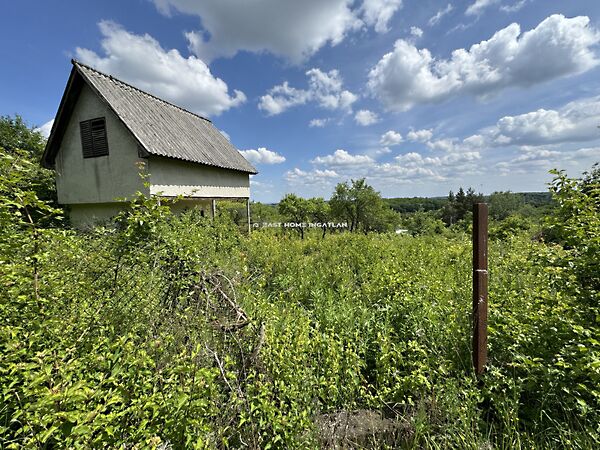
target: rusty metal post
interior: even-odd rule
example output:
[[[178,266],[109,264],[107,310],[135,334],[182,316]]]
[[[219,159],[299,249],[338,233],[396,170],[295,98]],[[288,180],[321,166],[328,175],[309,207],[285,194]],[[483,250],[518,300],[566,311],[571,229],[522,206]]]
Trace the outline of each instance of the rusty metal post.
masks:
[[[247,211],[247,216],[248,234],[252,233],[251,232],[251,225],[250,206],[250,199],[248,198],[246,203]]]
[[[478,203],[473,205],[473,364],[475,372],[479,377],[484,371],[487,360],[487,337],[488,281],[488,206],[484,203]]]

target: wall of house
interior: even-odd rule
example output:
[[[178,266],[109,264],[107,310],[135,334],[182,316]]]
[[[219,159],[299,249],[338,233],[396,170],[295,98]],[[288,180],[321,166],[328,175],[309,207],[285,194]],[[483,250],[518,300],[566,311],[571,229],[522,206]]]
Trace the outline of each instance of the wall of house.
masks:
[[[137,190],[149,194],[138,174],[139,170],[137,164],[145,160],[138,157],[137,143],[131,134],[105,103],[88,86],[84,84],[65,132],[60,149],[56,158],[56,180],[59,204],[67,204],[112,203],[117,198],[131,198]],[[83,159],[79,122],[105,116],[109,155]]]
[[[78,204],[73,204],[69,206],[69,217],[72,226],[81,229],[85,229],[109,220],[128,207],[126,202],[114,202],[112,203]],[[205,217],[212,217],[212,209],[211,200],[207,199],[182,199],[169,206],[172,212],[176,214],[195,208],[200,210]]]
[[[109,220],[115,216],[125,208],[127,204],[122,202],[116,203],[75,204],[69,205],[69,217],[71,225],[79,229],[85,229]]]
[[[148,160],[151,186],[150,190],[151,194],[161,194],[165,196],[175,196],[182,195],[188,197],[223,198],[250,198],[249,176],[247,173],[186,162],[174,159],[152,156]]]

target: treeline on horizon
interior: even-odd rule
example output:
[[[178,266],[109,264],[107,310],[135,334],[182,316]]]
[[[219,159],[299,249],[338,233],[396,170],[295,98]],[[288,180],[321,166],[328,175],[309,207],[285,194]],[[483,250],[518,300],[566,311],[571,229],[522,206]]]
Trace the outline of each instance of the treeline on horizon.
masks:
[[[253,223],[286,222],[347,222],[348,228],[330,230],[333,232],[388,232],[400,230],[414,236],[421,235],[443,234],[454,230],[467,231],[472,215],[473,203],[486,202],[489,206],[490,218],[495,228],[504,228],[501,234],[505,235],[515,231],[541,227],[543,220],[556,206],[550,192],[536,192],[516,193],[508,191],[484,195],[476,192],[470,187],[466,189],[459,187],[455,194],[452,190],[446,197],[426,197],[382,198],[378,192],[363,179],[345,181],[337,185],[330,199],[326,200],[321,197],[303,198],[295,194],[286,194],[279,203],[267,204],[256,202],[251,202],[251,219]],[[230,202],[221,202],[220,213],[229,215],[237,224],[245,223],[245,212],[241,205]],[[304,238],[304,229],[296,229],[300,236]],[[323,227],[321,235],[326,236],[327,230]]]

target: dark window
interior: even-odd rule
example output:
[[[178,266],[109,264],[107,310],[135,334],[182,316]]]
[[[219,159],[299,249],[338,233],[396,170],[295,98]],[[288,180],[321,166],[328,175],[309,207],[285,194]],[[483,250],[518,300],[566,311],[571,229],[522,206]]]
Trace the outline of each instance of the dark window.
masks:
[[[104,156],[108,155],[109,153],[106,131],[105,118],[103,117],[80,122],[80,128],[83,156],[85,158]]]

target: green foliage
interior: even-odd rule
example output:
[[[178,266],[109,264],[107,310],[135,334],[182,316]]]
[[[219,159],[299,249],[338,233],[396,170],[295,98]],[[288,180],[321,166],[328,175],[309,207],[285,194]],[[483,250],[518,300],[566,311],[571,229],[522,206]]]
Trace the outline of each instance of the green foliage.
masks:
[[[443,234],[445,231],[445,226],[444,222],[437,218],[435,214],[430,212],[418,211],[407,216],[405,220],[405,225],[409,233],[413,236]]]
[[[548,218],[548,226],[550,233],[567,251],[560,264],[577,278],[578,282],[573,292],[590,300],[591,304],[598,307],[600,292],[600,235],[600,171],[596,164],[590,173],[586,173],[582,179],[569,179],[563,171],[554,171],[555,177],[551,185],[551,190],[558,207],[553,215]]]
[[[435,211],[441,209],[446,203],[446,199],[439,197],[428,198],[422,197],[414,197],[410,198],[387,198],[383,200],[395,211],[399,213],[413,213],[419,211]]]
[[[250,206],[251,210],[251,216],[252,222],[261,223],[263,222],[268,223],[281,222],[282,219],[279,213],[276,205],[265,204],[258,202],[251,202]]]
[[[21,182],[28,179],[29,164],[5,154],[0,161],[4,176],[0,178],[0,388],[0,448],[331,448],[339,435],[322,425],[324,418],[357,411],[382,413],[386,427],[370,430],[371,421],[364,420],[365,438],[376,448],[597,448],[600,444],[600,344],[598,340],[598,186],[595,171],[578,181],[559,173],[552,186],[559,208],[549,224],[557,237],[556,243],[532,241],[513,215],[498,223],[499,238],[490,240],[489,366],[479,383],[471,370],[471,245],[464,233],[439,233],[440,222],[433,213],[419,212],[414,217],[415,237],[381,233],[336,233],[324,239],[308,233],[304,240],[290,239],[259,230],[244,236],[226,214],[212,221],[193,211],[173,216],[163,202],[138,196],[113,226],[82,233],[43,226],[27,217],[25,207],[54,212]],[[287,202],[297,218],[311,220],[327,212],[325,201],[291,198]]]
[[[489,213],[490,217],[496,220],[501,220],[505,219],[512,214],[516,213],[524,204],[522,196],[519,194],[512,193],[509,191],[504,192],[495,192],[491,194],[487,200],[489,204]]]
[[[40,162],[46,143],[45,138],[33,128],[27,126],[21,117],[17,115],[13,118],[8,116],[0,116],[0,151],[4,157],[14,158],[21,164],[27,164],[26,177],[22,177],[20,187],[33,191],[40,200],[50,202],[53,206],[57,207],[57,197],[54,179],[54,175],[51,171],[41,167]]]
[[[398,224],[400,218],[398,214],[394,213],[384,201],[379,193],[375,191],[373,187],[368,185],[364,179],[352,180],[350,183],[346,182],[338,184],[333,195],[330,200],[330,204],[332,215],[340,220],[347,221],[351,231],[362,231],[366,233],[372,231],[392,231]]]

